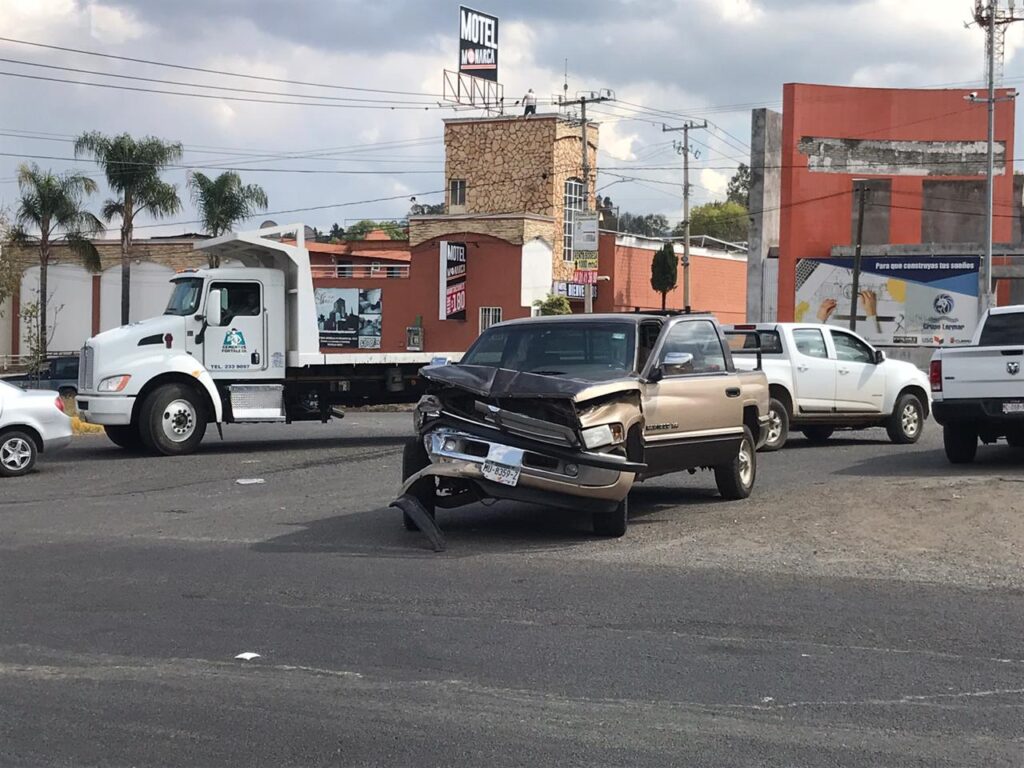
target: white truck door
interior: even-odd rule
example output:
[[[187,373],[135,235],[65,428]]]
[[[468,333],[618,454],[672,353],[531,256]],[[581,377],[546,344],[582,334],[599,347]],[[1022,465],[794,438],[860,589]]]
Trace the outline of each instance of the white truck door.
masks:
[[[834,408],[837,376],[835,359],[830,358],[822,330],[816,328],[800,328],[792,330],[792,338],[791,359],[797,411],[801,413],[830,413]]]
[[[836,410],[842,412],[881,412],[885,393],[885,376],[883,368],[875,363],[873,349],[863,341],[852,334],[836,329],[829,329],[834,347],[836,359]]]
[[[208,286],[211,293],[217,289],[220,293],[221,317],[220,327],[209,326],[205,333],[204,346],[204,364],[214,378],[229,379],[264,378],[268,367],[266,343],[266,315],[264,309],[264,287],[259,280],[215,280]]]

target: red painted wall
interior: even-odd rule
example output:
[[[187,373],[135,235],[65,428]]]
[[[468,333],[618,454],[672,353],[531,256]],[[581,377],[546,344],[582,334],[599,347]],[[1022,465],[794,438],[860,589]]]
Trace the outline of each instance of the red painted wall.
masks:
[[[651,265],[655,250],[616,244],[614,234],[602,233],[599,243],[599,274],[612,276],[610,281],[600,283],[594,310],[602,312],[632,311],[637,307],[644,309],[661,309],[661,294],[653,290],[650,285]],[[745,260],[734,260],[692,255],[690,271],[690,303],[694,310],[713,312],[721,322],[741,322],[745,321],[746,265]],[[683,269],[679,267],[677,287],[667,295],[667,309],[681,309],[683,305]]]
[[[440,239],[430,240],[412,248],[409,278],[363,279],[316,278],[313,285],[318,288],[382,288],[382,337],[380,350],[344,350],[324,348],[325,353],[406,352],[406,328],[416,324],[417,316],[422,316],[425,351],[444,352],[462,352],[479,336],[479,311],[482,306],[501,306],[504,320],[530,316],[530,309],[519,306],[521,297],[521,247],[492,237],[476,234],[462,236],[454,234],[446,236],[448,240],[465,243],[467,247],[467,317],[466,321],[440,320],[438,316]]]
[[[798,84],[784,85],[780,230],[778,318],[784,321],[793,320],[796,261],[803,258],[827,258],[833,245],[851,245],[852,174],[809,172],[806,157],[796,149],[803,136],[883,140],[950,141],[984,141],[987,136],[986,105],[966,102],[967,90],[924,90],[856,88]],[[890,243],[920,243],[923,176],[868,176],[891,179]],[[1010,242],[1014,205],[1012,188],[1014,115],[1012,101],[996,103],[995,139],[1006,144],[1007,165],[1004,174],[995,178],[994,241]],[[977,179],[985,177],[929,176],[929,180]],[[1010,90],[999,90],[998,96],[1006,96]]]

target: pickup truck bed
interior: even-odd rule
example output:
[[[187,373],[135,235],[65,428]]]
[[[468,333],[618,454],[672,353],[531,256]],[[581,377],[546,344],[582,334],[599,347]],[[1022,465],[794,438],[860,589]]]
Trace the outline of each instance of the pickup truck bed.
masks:
[[[971,346],[936,350],[930,362],[930,376],[935,418],[944,427],[944,443],[947,456],[952,463],[966,463],[974,460],[979,440],[991,444],[1004,437],[1011,446],[1024,447],[1024,305],[990,309],[984,316]]]

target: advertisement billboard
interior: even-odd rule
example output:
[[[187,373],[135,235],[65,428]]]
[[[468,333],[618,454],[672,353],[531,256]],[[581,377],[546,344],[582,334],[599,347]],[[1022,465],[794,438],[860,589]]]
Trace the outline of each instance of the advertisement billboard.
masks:
[[[367,289],[347,288],[316,288],[314,292],[318,322],[320,347],[336,349],[377,349],[381,348],[382,322],[382,290],[378,288]]]
[[[494,82],[498,81],[498,18],[472,9],[465,6],[460,6],[459,67],[459,73],[481,78]]]
[[[441,241],[439,257],[439,320],[466,320],[466,282],[467,270],[466,247],[465,243]]]
[[[974,333],[979,307],[978,287],[979,257],[975,256],[862,257],[859,282],[856,331],[873,343],[882,345],[933,346],[969,343]],[[798,322],[822,322],[849,328],[852,289],[853,259],[806,259],[798,261],[796,269],[796,297],[794,319]]]
[[[587,283],[596,283],[596,273],[598,269],[598,241],[599,217],[598,212],[576,211],[573,218],[573,236],[572,247],[576,273],[574,280]],[[580,273],[592,272],[593,274],[580,277]]]

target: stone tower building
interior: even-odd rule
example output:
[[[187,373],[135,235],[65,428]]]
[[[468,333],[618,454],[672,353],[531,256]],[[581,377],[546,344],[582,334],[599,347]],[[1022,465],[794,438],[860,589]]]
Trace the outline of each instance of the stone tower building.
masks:
[[[548,218],[553,222],[546,237],[552,246],[552,275],[555,280],[569,280],[572,276],[571,238],[573,211],[583,209],[581,126],[556,115],[539,115],[531,117],[454,118],[445,121],[445,143],[446,209],[448,215],[485,216],[523,214]],[[589,197],[585,207],[593,211],[598,141],[598,124],[589,123],[587,129],[590,172]]]

